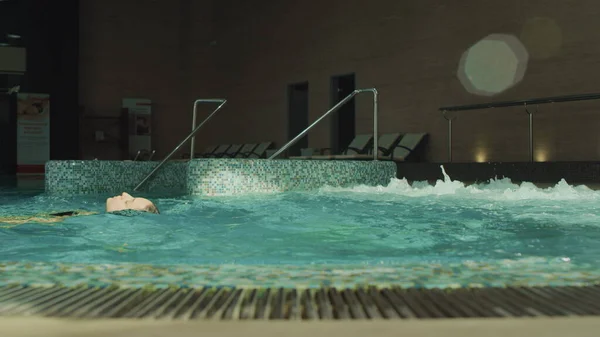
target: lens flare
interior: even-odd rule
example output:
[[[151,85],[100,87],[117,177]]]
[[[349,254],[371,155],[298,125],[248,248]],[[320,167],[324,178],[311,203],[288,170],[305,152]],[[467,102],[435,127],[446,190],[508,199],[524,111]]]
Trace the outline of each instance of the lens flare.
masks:
[[[461,83],[466,90],[473,94],[485,96],[492,96],[503,92],[519,83],[524,77],[529,57],[527,50],[517,37],[511,35],[499,34],[492,34],[477,42],[464,52],[459,62],[458,77]]]

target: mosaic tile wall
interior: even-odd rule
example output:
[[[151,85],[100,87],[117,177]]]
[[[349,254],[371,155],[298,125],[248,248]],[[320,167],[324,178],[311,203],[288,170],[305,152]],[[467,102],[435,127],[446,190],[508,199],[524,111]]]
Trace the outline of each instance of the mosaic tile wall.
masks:
[[[491,262],[450,262],[426,264],[413,262],[396,265],[256,265],[242,265],[236,264],[171,266],[122,263],[118,264],[95,264],[31,262],[0,262],[0,286],[14,285],[45,286],[53,286],[59,284],[66,286],[118,286],[122,288],[151,288],[220,286],[242,288],[267,287],[298,288],[309,288],[328,287],[349,288],[369,286],[415,288],[468,288],[522,286],[579,286],[600,284],[600,270],[589,265],[577,265],[550,259],[537,258],[533,260],[506,260]]]
[[[396,166],[393,162],[345,161],[272,160],[256,159],[198,159],[188,162],[169,162],[162,168],[142,187],[142,191],[177,193],[195,195],[229,195],[249,193],[263,193],[315,189],[326,185],[340,187],[362,184],[369,185],[387,185],[392,177],[396,177]],[[88,161],[51,161],[46,164],[46,191],[51,194],[79,194],[118,193],[132,190],[155,166],[158,162]]]
[[[229,195],[249,193],[261,193],[316,189],[325,185],[340,187],[362,184],[374,186],[379,185],[387,185],[392,177],[396,177],[396,165],[392,162],[304,160],[279,160],[243,159],[237,160],[216,159],[212,160],[193,160],[188,167],[188,193],[192,195]]]
[[[46,163],[45,186],[46,192],[53,194],[98,194],[102,193],[115,194],[133,190],[159,162],[108,161],[93,160],[91,161],[50,161]],[[187,162],[168,162],[147,181],[141,190],[149,192],[168,192],[172,194],[186,194],[187,170]]]

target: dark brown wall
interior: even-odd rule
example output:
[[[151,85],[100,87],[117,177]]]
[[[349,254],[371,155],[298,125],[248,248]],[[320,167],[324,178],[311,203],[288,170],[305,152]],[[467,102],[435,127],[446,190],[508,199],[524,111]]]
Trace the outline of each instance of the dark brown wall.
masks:
[[[595,74],[599,69],[600,35],[600,4],[591,0],[575,1],[464,0],[451,5],[442,0],[402,1],[385,0],[370,2],[353,0],[309,2],[303,1],[259,1],[223,0],[219,1],[159,0],[144,2],[143,7],[133,0],[117,1],[89,0],[81,3],[80,102],[100,114],[117,114],[122,96],[141,96],[154,100],[155,147],[161,155],[166,154],[190,129],[193,98],[216,96],[227,98],[230,103],[198,134],[197,143],[200,148],[213,143],[255,142],[268,139],[280,145],[287,139],[286,85],[309,80],[310,119],[314,120],[330,107],[329,80],[332,75],[356,73],[356,87],[376,87],[380,93],[380,132],[399,131],[425,131],[431,134],[426,156],[429,161],[445,161],[447,157],[447,126],[437,109],[441,106],[599,91]],[[543,55],[545,35],[523,39],[531,53],[527,73],[520,84],[495,97],[479,97],[466,92],[455,75],[463,52],[480,39],[491,33],[522,35],[529,21],[537,17],[550,18],[560,29],[562,41],[557,53]],[[454,161],[475,161],[477,153],[484,151],[488,161],[527,161],[527,116],[522,109],[496,109],[461,113],[454,130]],[[600,125],[599,102],[542,105],[534,120],[536,151],[546,153],[546,160],[596,160],[600,157],[598,129]],[[357,133],[372,131],[371,98],[366,95],[357,99]],[[329,145],[329,126],[326,122],[309,132],[309,146],[325,147]]]
[[[189,0],[166,1],[162,0],[140,2],[136,1],[81,1],[80,102],[90,114],[119,116],[122,97],[153,99],[153,146],[162,156],[170,150],[190,131],[192,103],[195,97],[210,95],[207,86],[215,75],[208,55],[208,39],[211,33],[211,1]],[[119,148],[114,144],[95,144],[89,141],[84,144],[86,154],[103,158],[119,158]],[[94,125],[87,125],[88,133],[92,134]]]
[[[25,47],[27,52],[27,72],[23,75],[2,75],[0,87],[4,88],[19,85],[22,93],[50,93],[50,159],[56,160],[78,159],[79,153],[78,86],[79,0],[56,1],[46,0],[27,0],[25,1],[0,1],[0,40],[4,41],[4,35],[8,33],[22,36],[15,45]],[[7,163],[7,172],[13,173],[16,168],[16,133],[8,137],[2,135],[0,145],[3,151],[3,161]]]

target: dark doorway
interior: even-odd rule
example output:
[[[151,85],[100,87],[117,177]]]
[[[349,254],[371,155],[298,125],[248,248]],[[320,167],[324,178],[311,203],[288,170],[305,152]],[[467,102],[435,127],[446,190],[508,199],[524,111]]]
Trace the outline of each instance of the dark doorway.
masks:
[[[288,86],[288,140],[291,140],[303,131],[308,127],[308,87],[309,89],[308,82],[304,82],[300,83],[294,84]],[[289,156],[299,156],[301,152],[300,149],[308,147],[308,134],[307,134],[290,147],[287,152]]]
[[[355,136],[355,101],[354,98],[332,113],[331,134],[331,145],[332,153],[339,153],[351,143]],[[335,76],[331,77],[331,105],[332,107],[349,95],[355,90],[355,78],[354,74],[347,74],[349,75]]]
[[[0,157],[0,175],[5,174],[15,174],[16,172],[17,146],[16,95],[9,95],[5,93],[0,93],[0,144],[2,144],[2,154]]]

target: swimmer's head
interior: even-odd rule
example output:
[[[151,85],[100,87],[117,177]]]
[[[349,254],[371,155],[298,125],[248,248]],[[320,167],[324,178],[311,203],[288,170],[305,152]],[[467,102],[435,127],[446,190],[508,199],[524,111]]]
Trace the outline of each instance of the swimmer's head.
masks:
[[[111,212],[127,210],[134,210],[148,212],[156,214],[160,214],[157,208],[150,200],[143,198],[136,198],[125,192],[121,193],[123,194],[113,197],[106,199],[106,211]]]

